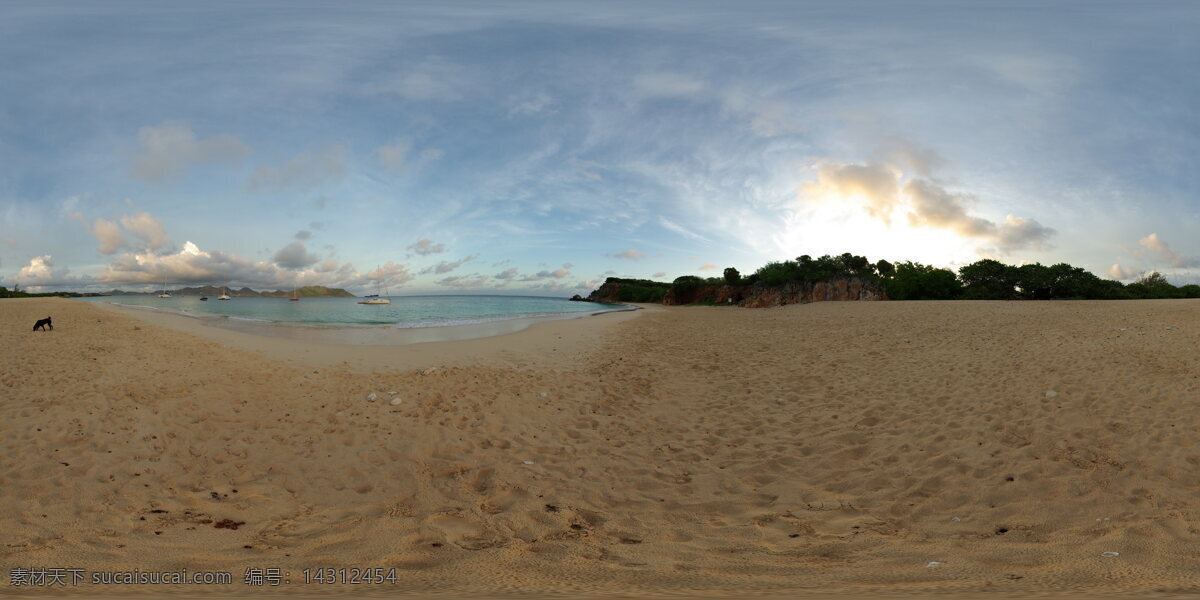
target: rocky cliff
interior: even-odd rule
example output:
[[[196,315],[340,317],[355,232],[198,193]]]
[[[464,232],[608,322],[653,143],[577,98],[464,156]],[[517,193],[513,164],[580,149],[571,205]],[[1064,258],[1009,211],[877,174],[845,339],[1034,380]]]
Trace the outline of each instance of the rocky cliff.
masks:
[[[622,283],[613,278],[610,278],[598,288],[590,293],[587,297],[582,299],[583,301],[607,303],[619,303],[618,296]]]
[[[761,283],[749,286],[743,285],[676,285],[669,290],[663,300],[663,304],[672,305],[707,303],[722,305],[732,304],[743,307],[756,308],[825,301],[887,300],[887,296],[879,282],[855,278],[848,278],[814,283],[794,282],[778,286],[768,286]]]

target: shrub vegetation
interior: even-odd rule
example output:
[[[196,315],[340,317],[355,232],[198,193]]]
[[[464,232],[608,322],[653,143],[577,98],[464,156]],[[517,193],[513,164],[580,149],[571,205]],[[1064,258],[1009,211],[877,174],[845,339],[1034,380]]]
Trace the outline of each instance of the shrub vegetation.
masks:
[[[893,263],[883,259],[872,264],[866,257],[845,253],[837,256],[825,255],[816,259],[806,254],[791,260],[769,262],[744,278],[732,267],[725,269],[725,279],[684,276],[675,280],[675,286],[696,286],[706,284],[732,284],[739,281],[744,285],[782,286],[791,283],[805,283],[852,278],[881,282],[889,298],[897,300],[933,300],[956,299],[994,300],[1109,299],[1152,298],[1200,298],[1200,285],[1173,286],[1162,274],[1152,272],[1130,284],[1098,277],[1082,268],[1063,263],[1048,266],[1037,263],[1015,266],[992,259],[983,259],[962,267],[957,272],[913,262]]]

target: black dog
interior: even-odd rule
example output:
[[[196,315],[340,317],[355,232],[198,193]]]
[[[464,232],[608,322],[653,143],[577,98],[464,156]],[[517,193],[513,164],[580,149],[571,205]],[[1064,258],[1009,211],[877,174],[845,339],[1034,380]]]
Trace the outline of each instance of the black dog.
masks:
[[[46,327],[48,326],[50,330],[53,330],[53,326],[50,317],[45,318],[47,319],[38,320],[33,327],[33,332],[40,328],[44,331],[46,331]]]

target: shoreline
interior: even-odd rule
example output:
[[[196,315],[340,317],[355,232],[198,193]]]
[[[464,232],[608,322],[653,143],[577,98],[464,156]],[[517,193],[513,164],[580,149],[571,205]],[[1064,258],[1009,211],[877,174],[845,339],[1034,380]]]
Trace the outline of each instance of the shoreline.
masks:
[[[538,323],[561,320],[579,319],[608,313],[642,310],[642,306],[626,304],[621,308],[602,310],[516,315],[509,317],[489,317],[471,322],[408,326],[402,326],[398,323],[350,323],[273,321],[215,313],[199,313],[144,305],[89,301],[88,304],[104,307],[115,307],[116,311],[135,316],[142,314],[164,314],[193,319],[207,326],[292,340],[351,345],[374,345],[387,346],[449,341],[461,341],[516,333]]]
[[[106,313],[126,316],[150,325],[188,334],[234,348],[251,351],[268,358],[317,367],[341,365],[353,369],[371,370],[461,365],[527,366],[546,361],[560,367],[569,367],[588,350],[595,347],[607,325],[633,319],[647,309],[643,305],[611,311],[569,313],[562,316],[509,319],[473,324],[416,328],[399,328],[384,326],[312,326],[202,317],[102,302],[85,302]]]

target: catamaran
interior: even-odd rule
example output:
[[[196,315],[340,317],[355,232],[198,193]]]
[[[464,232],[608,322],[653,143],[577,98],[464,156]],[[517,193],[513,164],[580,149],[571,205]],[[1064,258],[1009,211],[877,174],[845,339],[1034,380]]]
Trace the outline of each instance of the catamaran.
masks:
[[[223,286],[222,293],[218,298],[218,300],[229,300],[230,296],[227,295],[226,286]]]
[[[171,298],[171,295],[167,292],[166,287],[166,277],[164,274],[164,283],[162,293],[158,294],[158,298]]]

